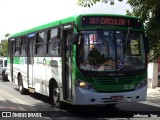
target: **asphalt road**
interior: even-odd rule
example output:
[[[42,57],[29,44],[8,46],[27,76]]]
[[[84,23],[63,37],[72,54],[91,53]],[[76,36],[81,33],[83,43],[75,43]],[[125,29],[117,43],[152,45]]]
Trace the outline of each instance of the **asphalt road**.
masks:
[[[2,115],[10,120],[13,119],[34,119],[39,119],[38,120],[42,119],[67,120],[85,120],[83,119],[90,120],[140,120],[146,119],[153,120],[159,120],[160,118],[160,105],[148,100],[140,103],[131,103],[133,104],[127,103],[119,104],[114,108],[103,106],[74,106],[68,105],[63,109],[58,109],[51,105],[50,102],[47,97],[39,94],[35,94],[21,95],[18,90],[18,86],[10,82],[5,82],[0,79],[0,113],[1,117]],[[12,118],[9,118],[5,116],[8,111]],[[41,117],[42,115],[42,118],[35,118],[37,117]],[[31,118],[26,118],[29,117]]]

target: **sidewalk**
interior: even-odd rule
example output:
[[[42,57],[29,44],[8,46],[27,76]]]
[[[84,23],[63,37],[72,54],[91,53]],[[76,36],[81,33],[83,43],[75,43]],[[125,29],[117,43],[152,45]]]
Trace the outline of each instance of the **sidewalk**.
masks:
[[[154,88],[148,88],[147,91],[147,100],[155,103],[160,105],[160,87],[155,87],[157,88],[152,89]]]

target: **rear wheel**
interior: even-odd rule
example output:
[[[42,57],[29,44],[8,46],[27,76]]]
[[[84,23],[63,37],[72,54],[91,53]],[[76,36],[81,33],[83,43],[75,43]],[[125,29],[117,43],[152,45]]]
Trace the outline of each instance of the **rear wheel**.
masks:
[[[20,95],[21,94],[23,95],[27,93],[27,89],[24,88],[23,83],[22,75],[20,74],[18,77],[18,83]]]

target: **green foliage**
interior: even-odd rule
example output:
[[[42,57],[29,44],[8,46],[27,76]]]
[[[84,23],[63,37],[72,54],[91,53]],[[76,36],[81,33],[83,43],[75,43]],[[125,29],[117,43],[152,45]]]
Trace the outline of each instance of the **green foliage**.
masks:
[[[5,33],[5,38],[7,38],[10,34],[11,33],[7,33],[6,35]]]
[[[145,21],[146,21],[145,25],[146,35],[148,37],[150,50],[149,55],[150,62],[151,61],[155,61],[160,55],[160,10],[160,2],[159,2],[156,0],[151,0],[153,1],[147,0],[128,0],[128,2],[131,6],[133,10],[132,12],[131,12],[127,10],[127,14],[133,16],[133,15],[136,16],[140,17]]]
[[[8,46],[8,41],[7,40],[3,40],[2,42],[1,40],[0,47],[1,45],[0,50],[0,56],[7,56]]]
[[[8,48],[8,42],[7,37],[11,34],[9,33],[8,33],[4,35],[6,39],[2,40],[1,39],[0,48],[0,56],[7,56]]]
[[[77,4],[80,6],[85,7],[90,7],[97,3],[98,2],[106,3],[106,5],[109,1],[110,3],[110,5],[114,5],[114,0],[78,0]],[[121,2],[122,1],[124,0],[117,0]]]

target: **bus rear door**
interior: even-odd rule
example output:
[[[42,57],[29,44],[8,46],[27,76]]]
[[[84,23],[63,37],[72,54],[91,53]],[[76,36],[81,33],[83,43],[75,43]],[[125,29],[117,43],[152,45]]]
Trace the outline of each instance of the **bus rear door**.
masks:
[[[34,82],[33,71],[34,73],[33,69],[34,61],[34,56],[33,49],[34,43],[33,45],[35,38],[36,37],[30,37],[32,38],[28,38],[27,54],[27,73],[28,87],[30,88],[34,88],[35,87]],[[32,92],[31,90],[30,92]]]
[[[15,39],[11,39],[9,44],[10,46],[9,45],[10,49],[9,48],[10,52],[9,50],[10,54],[10,66],[7,67],[11,67],[9,69],[11,70],[9,71],[11,78],[9,79],[13,82],[16,82],[14,81],[13,80],[13,67],[14,59],[15,45]]]

